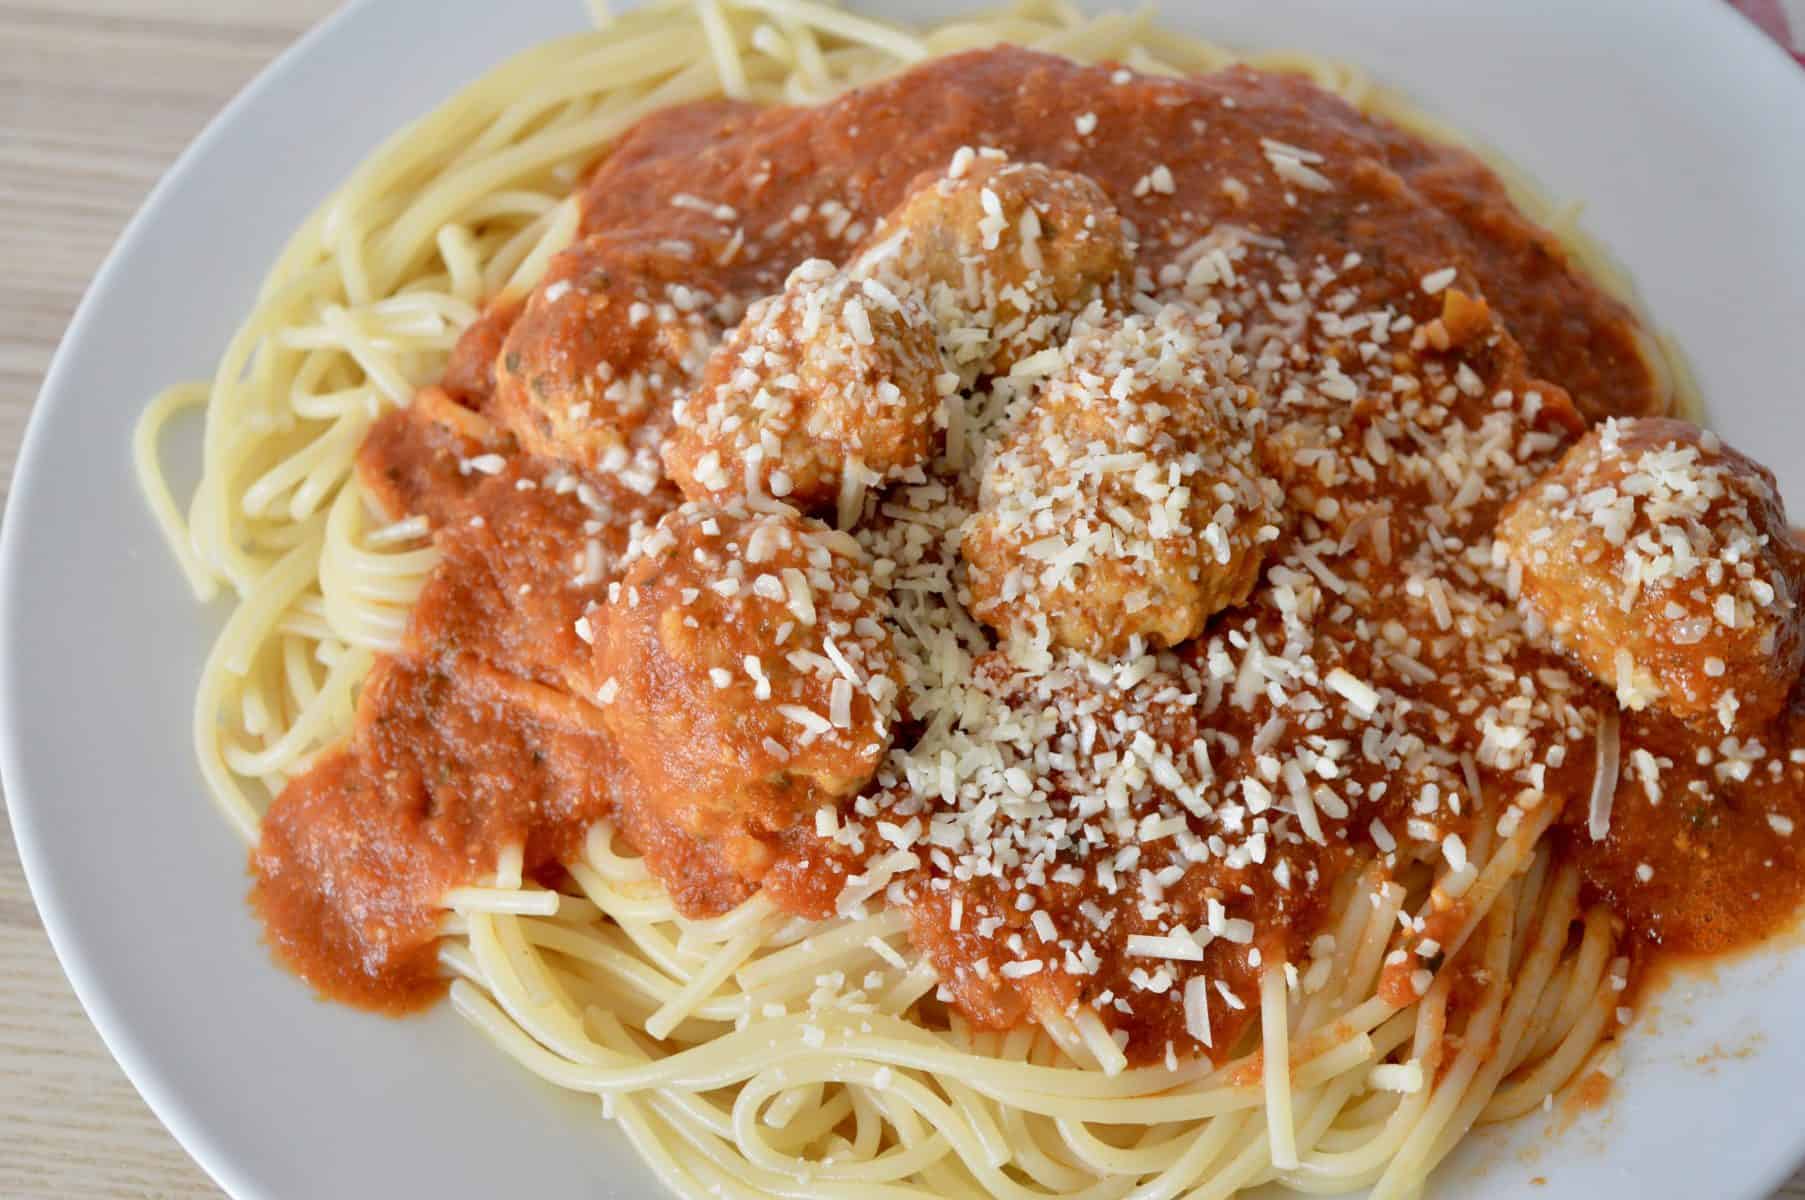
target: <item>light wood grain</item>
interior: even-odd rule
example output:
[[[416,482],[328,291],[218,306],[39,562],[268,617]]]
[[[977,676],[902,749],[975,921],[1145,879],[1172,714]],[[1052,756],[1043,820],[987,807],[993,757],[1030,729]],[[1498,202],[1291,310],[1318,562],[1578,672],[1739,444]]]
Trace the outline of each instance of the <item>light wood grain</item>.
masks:
[[[0,289],[0,495],[9,484],[18,440],[52,351],[91,274],[150,186],[218,108],[261,67],[334,6],[332,0],[41,0],[37,4],[0,0],[0,261],[9,275]],[[161,1127],[121,1074],[80,1010],[41,930],[8,832],[0,835],[0,1197],[107,1198],[218,1196],[219,1192]],[[1778,1195],[1805,1200],[1804,1172]]]

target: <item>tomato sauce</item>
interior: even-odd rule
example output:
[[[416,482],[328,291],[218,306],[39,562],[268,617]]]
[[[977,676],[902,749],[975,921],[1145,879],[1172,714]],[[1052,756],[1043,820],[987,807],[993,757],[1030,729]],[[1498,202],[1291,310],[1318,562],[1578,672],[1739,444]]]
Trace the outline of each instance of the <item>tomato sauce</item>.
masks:
[[[649,116],[603,158],[583,189],[583,229],[687,263],[686,285],[734,308],[775,290],[803,258],[843,259],[924,173],[940,171],[960,147],[982,146],[1093,177],[1138,234],[1139,267],[1154,280],[1194,241],[1216,227],[1252,232],[1295,264],[1337,263],[1336,283],[1368,305],[1457,322],[1458,306],[1424,296],[1423,279],[1449,267],[1511,332],[1472,353],[1493,387],[1544,387],[1549,407],[1531,426],[1555,446],[1585,419],[1658,412],[1666,402],[1631,313],[1585,277],[1551,236],[1521,215],[1478,159],[1360,113],[1301,79],[1234,68],[1195,79],[1155,79],[1004,48],[936,61],[818,108],[763,109],[712,100]],[[355,735],[277,798],[253,860],[256,906],[278,959],[330,997],[394,1013],[430,1003],[442,987],[433,954],[447,889],[487,881],[504,847],[522,846],[528,872],[552,871],[600,816],[611,816],[688,914],[717,914],[752,892],[710,849],[644,803],[600,719],[590,651],[575,630],[605,600],[634,527],[652,524],[681,499],[667,481],[635,489],[602,472],[578,473],[526,452],[495,418],[496,361],[521,304],[512,297],[495,303],[461,340],[441,387],[378,422],[359,458],[364,485],[394,516],[425,513],[445,557],[424,590],[399,655],[381,661],[361,694]],[[1648,945],[1714,951],[1760,936],[1795,908],[1803,878],[1796,848],[1767,818],[1775,803],[1805,822],[1805,768],[1788,760],[1753,782],[1722,775],[1715,740],[1675,723],[1626,720],[1624,740],[1672,760],[1658,803],[1626,778],[1609,837],[1595,844],[1584,831],[1591,748],[1579,740],[1546,791],[1562,809],[1554,837],[1580,864],[1593,897],[1609,903]],[[1184,885],[1195,912],[1217,896],[1243,897],[1269,930],[1265,953],[1300,960],[1334,879],[1375,852],[1366,820],[1405,826],[1410,800],[1399,787],[1325,848],[1288,849],[1295,890],[1202,871]],[[953,985],[954,1001],[983,1025],[1006,1026],[1030,1017],[1041,995],[1063,1005],[1075,995],[1052,977],[1021,984],[961,972],[1030,922],[1011,917],[982,935],[951,917],[949,893],[916,893],[912,918],[919,947]],[[821,917],[861,861],[799,827],[777,835],[765,891],[785,909]],[[1257,1015],[1256,958],[1218,941],[1206,963],[1246,1004],[1209,1001],[1220,1049]],[[1307,145],[1333,168],[1334,191],[1312,195],[1274,174],[1271,145]],[[1436,739],[1477,675],[1420,682],[1422,736]],[[1395,504],[1399,553],[1422,534],[1410,522],[1431,496],[1382,485],[1362,498]],[[1130,1032],[1135,1057],[1149,1057],[1183,1030],[1170,1014]],[[1085,996],[1129,985],[1119,938]],[[1041,903],[1063,912],[1100,895],[1086,885],[1042,888]],[[1484,500],[1468,514],[1461,536],[1485,539],[1498,505]],[[1563,663],[1528,653],[1501,666],[1508,678]],[[1364,562],[1374,588],[1402,571],[1384,556]],[[1345,660],[1356,677],[1384,666],[1358,647]],[[1253,627],[1271,616],[1251,611],[1217,618]],[[1440,631],[1414,623],[1400,634],[1433,643]],[[1238,737],[1251,743],[1259,722],[1236,714]],[[646,428],[675,400],[655,393]],[[1790,717],[1771,742],[1797,744]],[[1713,799],[1683,799],[1694,781]]]

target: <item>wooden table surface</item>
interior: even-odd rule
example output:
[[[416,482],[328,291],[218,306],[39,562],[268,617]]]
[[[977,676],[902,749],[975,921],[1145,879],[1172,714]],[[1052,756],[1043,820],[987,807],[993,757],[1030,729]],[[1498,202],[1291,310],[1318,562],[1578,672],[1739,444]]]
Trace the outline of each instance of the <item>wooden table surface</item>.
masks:
[[[157,177],[221,105],[277,53],[336,5],[324,0],[0,0],[0,263],[9,275],[0,291],[0,495],[10,483],[14,452],[50,356],[91,274]],[[38,922],[9,834],[0,832],[0,1197],[116,1198],[218,1196],[219,1192],[158,1123],[117,1068],[78,1006]],[[1805,1200],[1805,1171],[1778,1195]]]

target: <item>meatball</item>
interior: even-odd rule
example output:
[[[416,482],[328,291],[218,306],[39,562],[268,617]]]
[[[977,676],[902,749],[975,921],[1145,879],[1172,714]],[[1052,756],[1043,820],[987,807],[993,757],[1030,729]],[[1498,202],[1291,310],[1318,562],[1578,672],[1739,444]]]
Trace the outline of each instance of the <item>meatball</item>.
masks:
[[[854,263],[854,271],[889,270],[924,287],[943,327],[951,360],[969,374],[1007,371],[1015,362],[1061,340],[1074,315],[1097,299],[1112,299],[1133,280],[1133,249],[1122,220],[1100,187],[1089,177],[1032,163],[1012,162],[996,151],[961,151],[946,174],[918,185],[877,228]]]
[[[885,621],[887,593],[851,537],[787,509],[761,511],[688,503],[668,514],[629,554],[634,558],[591,623],[604,720],[637,781],[638,801],[711,851],[737,877],[756,884],[772,861],[771,843],[783,832],[812,821],[818,809],[857,794],[872,777],[889,744],[900,682]]]
[[[1255,472],[1261,413],[1220,330],[1171,306],[1154,317],[1085,315],[1064,349],[1064,366],[1043,382],[1028,407],[992,446],[982,467],[979,503],[961,541],[973,614],[1006,635],[1040,638],[1096,656],[1118,656],[1135,637],[1168,647],[1198,635],[1211,615],[1246,598],[1258,578],[1266,543],[1277,536],[1278,487]]]
[[[1798,595],[1805,550],[1789,529],[1773,477],[1767,470],[1686,421],[1653,418],[1609,420],[1578,441],[1555,466],[1504,508],[1493,547],[1527,615],[1601,682],[1614,688],[1625,709],[1653,707],[1700,726],[1758,724],[1782,710],[1805,658],[1799,627]]]
[[[545,276],[504,341],[495,368],[494,416],[531,453],[568,462],[580,470],[659,478],[656,447],[668,423],[671,403],[694,383],[722,331],[724,307],[717,297],[687,285],[694,269],[686,258],[660,248],[602,235],[578,242],[552,259]]]
[[[859,484],[891,478],[927,460],[932,454],[939,400],[936,382],[941,370],[936,328],[917,296],[898,280],[851,276],[820,260],[809,260],[791,273],[783,291],[754,305],[729,340],[711,357],[696,392],[681,403],[663,456],[672,476],[690,499],[721,500],[750,493],[779,497],[809,511],[835,502],[849,476]]]

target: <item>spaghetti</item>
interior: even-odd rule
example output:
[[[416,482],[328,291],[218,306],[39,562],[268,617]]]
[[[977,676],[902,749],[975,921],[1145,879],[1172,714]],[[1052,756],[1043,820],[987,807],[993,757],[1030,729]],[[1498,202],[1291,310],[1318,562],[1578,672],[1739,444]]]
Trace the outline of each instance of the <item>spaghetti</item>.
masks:
[[[828,493],[862,554],[891,565],[895,629],[865,645],[825,641],[821,710],[771,704],[808,735],[780,752],[903,721],[871,681],[899,678],[924,729],[878,773],[882,803],[826,793],[798,878],[851,844],[826,901],[783,883],[789,859],[748,889],[744,870],[677,871],[636,808],[600,796],[640,785],[617,771],[562,792],[582,826],[511,825],[477,878],[457,878],[461,849],[418,868],[436,882],[419,982],[450,973],[452,1004],[508,1055],[557,1086],[594,1095],[672,1190],[683,1195],[1227,1197],[1272,1180],[1301,1191],[1410,1196],[1475,1123],[1520,1116],[1590,1072],[1612,1074],[1634,939],[1603,880],[1647,865],[1624,839],[1626,796],[1590,805],[1591,839],[1611,845],[1596,870],[1572,853],[1562,795],[1585,795],[1598,739],[1599,789],[1678,789],[1716,768],[1653,763],[1673,730],[1611,708],[1607,692],[1562,679],[1503,596],[1504,567],[1463,591],[1436,578],[1401,580],[1419,611],[1358,655],[1300,670],[1280,646],[1365,586],[1352,559],[1404,552],[1406,515],[1329,488],[1327,446],[1285,443],[1284,491],[1314,497],[1300,530],[1264,536],[1268,615],[1186,659],[1146,652],[1111,674],[1073,667],[1041,623],[1003,636],[1021,676],[980,652],[995,639],[946,597],[987,586],[973,547],[970,582],[908,528],[960,529],[978,505],[945,495],[964,469],[1026,470],[990,445],[1052,361],[1030,346],[990,384],[994,357],[949,383],[941,466],[854,460]],[[472,393],[499,393],[521,372],[497,348],[587,277],[583,255],[639,191],[725,228],[743,215],[707,190],[672,192],[653,139],[629,143],[581,197],[572,194],[601,154],[660,113],[682,150],[729,142],[716,100],[812,105],[946,56],[1007,43],[1157,81],[1245,64],[1295,76],[1405,130],[1446,134],[1347,67],[1296,54],[1241,57],[1120,13],[1085,18],[1058,0],[1035,0],[917,34],[807,0],[702,0],[639,10],[513,59],[383,146],[290,241],[209,384],[171,389],[146,410],[133,449],[147,497],[198,598],[228,587],[238,601],[203,670],[194,724],[196,754],[218,805],[259,851],[271,913],[269,803],[404,757],[360,713],[437,728],[532,708],[530,762],[553,775],[595,711],[616,712],[624,672],[593,679],[541,646],[444,701],[416,646],[450,564],[498,553],[480,531],[505,490],[513,519],[600,483],[482,450],[504,403],[458,406],[459,370]],[[1562,360],[1525,299],[1524,349],[1496,333],[1481,358],[1449,360],[1496,320],[1452,268],[1421,274],[1423,320],[1396,324],[1395,374],[1449,390],[1451,476],[1413,483],[1459,538],[1488,537],[1467,478],[1515,493],[1553,462],[1580,417],[1529,369],[1548,370],[1597,418],[1607,401],[1661,413],[1685,399],[1684,373],[1601,293],[1625,349]],[[983,931],[970,864],[996,851],[971,833],[975,799],[967,758],[1013,790],[1035,770],[1077,799],[1149,787],[1173,803],[1139,812],[1109,871],[1148,877],[1161,916],[1098,968],[1063,934],[1101,894],[1085,888]],[[1231,363],[1247,330],[1301,305],[1286,344],[1306,345],[1334,305],[1335,270],[1312,277],[1268,244],[1201,228],[1150,273],[1210,321],[1116,314],[1093,336],[1112,370],[1157,342]],[[675,591],[692,531],[635,504],[642,446],[630,440],[582,451],[620,484],[615,530],[569,527],[587,603],[555,615],[607,663],[636,660],[594,628],[620,603],[606,576]],[[1473,693],[1484,740],[1441,754],[1375,724],[1377,774],[1308,730],[1311,705],[1365,718],[1413,710],[1398,681],[1433,682],[1419,628],[1508,649],[1460,669],[1505,677]],[[760,259],[736,232],[659,322],[677,375],[725,334],[758,336],[757,317],[708,287]],[[172,417],[205,408],[203,476],[184,515],[160,469],[156,446]],[[1512,671],[1542,679],[1553,754],[1544,784],[1501,796],[1531,726]],[[1212,847],[1185,813],[1231,772],[1259,840]],[[1254,152],[1297,204],[1341,169],[1308,147],[1263,137]],[[1159,1016],[1061,992],[1024,935],[1031,930],[1115,997],[1162,996]],[[356,470],[361,456],[406,481],[443,471],[448,496],[397,509]],[[1512,194],[1608,292],[1622,284],[1572,228],[1514,183]],[[421,469],[408,447],[382,458],[410,404],[458,447]],[[1188,695],[1148,747],[1095,717],[1114,703],[1156,712]],[[853,264],[884,235],[851,209],[826,217]],[[707,443],[679,473],[689,494],[735,489]],[[1176,160],[1122,180],[1113,199],[1174,194]],[[975,711],[1053,724],[977,746]],[[1109,757],[1067,764],[1059,737],[1096,723]],[[1067,813],[1009,813],[1023,837],[1066,837]],[[1281,878],[1262,899],[1214,883],[1253,864]],[[1260,361],[1248,379],[1275,396],[1306,373]],[[1182,854],[1140,849],[1166,841],[1219,870],[1191,896]],[[841,543],[808,525],[797,579]],[[1021,529],[1001,503],[988,510],[1002,563]],[[1289,878],[1324,882],[1310,919],[1293,914]],[[881,263],[851,281],[872,298],[895,283]],[[814,610],[793,584],[774,584],[769,604]],[[1333,367],[1307,384],[1331,398],[1350,378]],[[1265,269],[1276,291],[1255,297],[1235,281]],[[1376,813],[1384,779],[1413,797]],[[860,818],[887,844],[865,849],[848,824]],[[1202,750],[1178,762],[1153,745],[1174,739]],[[1032,613],[1017,583],[996,611]],[[988,167],[964,150],[945,180]],[[870,314],[858,307],[851,340],[871,343]],[[1265,441],[1235,451],[1277,463]],[[335,750],[357,726],[356,756]]]

